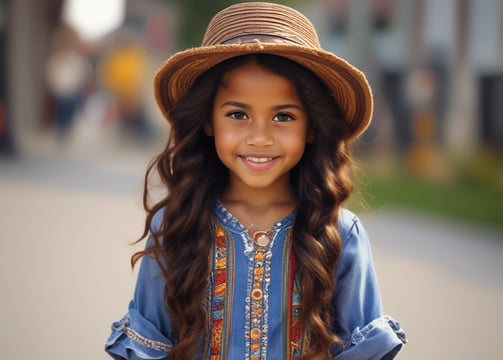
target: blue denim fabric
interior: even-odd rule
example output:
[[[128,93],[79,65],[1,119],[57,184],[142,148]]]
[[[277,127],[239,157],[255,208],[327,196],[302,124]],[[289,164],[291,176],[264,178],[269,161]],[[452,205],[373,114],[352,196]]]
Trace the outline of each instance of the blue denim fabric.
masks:
[[[358,217],[346,210],[340,214],[339,229],[343,242],[343,251],[336,270],[336,290],[334,294],[335,323],[332,330],[342,339],[343,343],[334,345],[332,352],[336,360],[369,359],[393,359],[406,341],[405,334],[396,321],[382,313],[381,297],[373,262],[369,238]]]
[[[388,316],[383,316],[374,320],[362,328],[357,327],[353,332],[351,338],[351,344],[349,348],[334,358],[337,360],[366,359],[373,360],[383,359],[384,360],[393,359],[400,350],[404,342],[406,342],[406,337],[398,322]],[[374,346],[377,343],[381,345],[378,347]]]
[[[346,209],[340,213],[339,229],[343,242],[343,250],[336,271],[336,288],[333,298],[335,321],[331,330],[341,338],[342,344],[333,344],[332,351],[335,360],[362,360],[393,359],[406,341],[406,337],[398,322],[388,316],[382,314],[380,295],[373,264],[368,236],[358,218]],[[124,318],[112,325],[112,333],[105,346],[106,351],[115,359],[166,359],[174,337],[170,327],[170,322],[163,305],[162,295],[165,283],[154,259],[144,257],[141,262],[134,297]],[[236,246],[236,273],[246,266],[238,255],[241,250],[238,246],[241,242],[240,235],[246,229],[223,208],[216,206],[214,212],[216,217],[234,238]],[[235,359],[237,354],[244,354],[244,343],[239,334],[244,325],[241,307],[234,306],[232,318],[232,334],[229,346],[229,359]],[[268,344],[268,358],[276,360],[284,359],[281,328],[281,319],[276,316],[270,316],[270,340]],[[287,233],[286,228],[278,233],[276,251],[281,251]],[[280,313],[275,306],[282,301],[271,291],[271,313]],[[159,213],[154,217],[153,228],[158,228],[163,215]],[[294,213],[281,221],[289,228],[294,219]],[[282,273],[273,269],[272,282],[278,281]],[[240,303],[242,294],[236,289],[234,304]],[[237,274],[235,288],[243,288],[238,280],[247,278]],[[282,255],[272,254],[277,257]],[[150,246],[149,240],[146,246]]]
[[[164,359],[171,346],[171,341],[163,335],[155,325],[146,320],[144,316],[134,308],[134,303],[131,302],[128,314],[123,319],[112,324],[112,334],[106,344],[106,348],[112,350],[108,352],[114,359]]]

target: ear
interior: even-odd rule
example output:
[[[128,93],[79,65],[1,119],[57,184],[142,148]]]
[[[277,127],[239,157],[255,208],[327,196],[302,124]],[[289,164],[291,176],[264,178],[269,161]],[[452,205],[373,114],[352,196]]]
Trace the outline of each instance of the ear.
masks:
[[[213,130],[212,121],[211,119],[207,119],[204,123],[203,125],[203,129],[205,133],[207,136],[212,137],[214,134]]]

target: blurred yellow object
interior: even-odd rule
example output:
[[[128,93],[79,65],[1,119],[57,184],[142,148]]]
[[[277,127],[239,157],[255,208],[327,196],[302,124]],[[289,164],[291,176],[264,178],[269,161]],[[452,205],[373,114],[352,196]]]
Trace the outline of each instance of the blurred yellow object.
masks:
[[[133,104],[139,102],[147,64],[147,55],[143,49],[135,44],[120,45],[110,50],[101,63],[99,74],[101,82],[105,88],[116,96],[118,101],[123,104]]]

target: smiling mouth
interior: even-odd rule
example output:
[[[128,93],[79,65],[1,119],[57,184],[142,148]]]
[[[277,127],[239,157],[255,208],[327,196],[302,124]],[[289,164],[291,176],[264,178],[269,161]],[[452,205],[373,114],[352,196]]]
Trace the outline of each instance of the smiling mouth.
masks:
[[[256,163],[265,163],[273,160],[275,158],[271,157],[261,157],[247,156],[243,156],[244,159],[251,162]]]

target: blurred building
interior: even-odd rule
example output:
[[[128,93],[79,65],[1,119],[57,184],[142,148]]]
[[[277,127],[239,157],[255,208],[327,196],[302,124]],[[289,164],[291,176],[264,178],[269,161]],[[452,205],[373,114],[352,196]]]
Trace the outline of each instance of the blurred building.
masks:
[[[53,35],[63,24],[62,16],[65,0],[0,0],[0,48],[1,52],[0,65],[0,154],[7,154],[31,152],[42,128],[47,124],[48,105],[48,92],[45,74],[45,69],[51,48],[51,42]],[[172,20],[170,11],[157,1],[146,0],[140,1],[127,1],[125,25],[142,32],[146,47],[153,52],[168,52],[172,45]],[[103,44],[80,44],[82,50],[87,51],[92,62],[95,51]]]
[[[503,96],[503,0],[311,0],[297,3],[317,25],[323,45],[362,68],[368,75],[373,85],[376,98],[376,120],[367,137],[387,133],[387,139],[402,147],[414,140],[416,129],[453,151],[470,151],[479,147],[487,147],[503,152],[503,116],[498,106]],[[2,57],[0,64],[0,152],[16,147],[20,152],[28,149],[44,120],[46,90],[44,80],[44,68],[48,53],[51,33],[60,23],[63,0],[0,0],[0,46]],[[126,19],[128,25],[141,30],[148,45],[166,57],[174,45],[175,40],[172,30],[177,19],[171,10],[157,11],[160,5],[170,2],[127,0]],[[422,119],[420,126],[415,126],[413,119]]]
[[[415,96],[424,97],[429,92],[429,104],[423,102],[421,111],[428,104],[435,121],[435,140],[451,151],[470,151],[480,147],[488,147],[503,152],[503,114],[497,106],[503,99],[503,0],[497,0],[369,0],[320,0],[306,2],[305,7],[322,32],[320,41],[328,48],[362,68],[370,78],[376,97],[376,125],[383,121],[379,116],[387,114],[392,122],[393,139],[400,146],[405,146],[414,140],[414,115],[420,100]],[[420,73],[430,77],[418,82]]]
[[[0,134],[0,151],[11,153],[25,146],[25,140],[23,134],[33,131],[39,124],[40,115],[43,111],[44,81],[44,64],[48,49],[48,35],[57,23],[57,14],[62,5],[63,0],[43,0],[39,1],[21,0],[0,0],[0,15],[1,21],[0,32],[2,56],[1,67],[2,88],[0,101],[4,110],[4,114]]]

